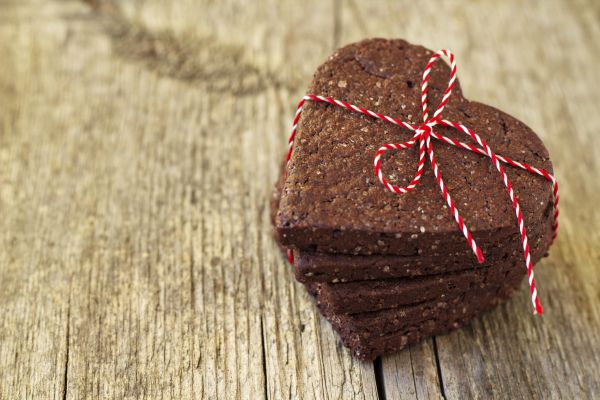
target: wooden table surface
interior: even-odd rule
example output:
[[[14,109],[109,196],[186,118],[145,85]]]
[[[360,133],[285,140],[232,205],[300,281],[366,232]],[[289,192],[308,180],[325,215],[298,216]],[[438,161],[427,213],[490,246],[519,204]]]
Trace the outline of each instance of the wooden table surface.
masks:
[[[499,1],[380,2],[329,0],[281,1],[150,1],[0,0],[0,399],[157,398],[286,399],[558,398],[577,399],[600,397],[600,212],[596,210],[600,197],[600,4],[595,0]],[[446,47],[456,52],[464,94],[507,111],[530,125],[547,143],[563,191],[560,239],[535,272],[546,313],[542,318],[532,317],[526,286],[508,303],[458,331],[428,340],[374,363],[354,361],[293,276],[271,240],[267,201],[284,150],[293,111],[314,70],[337,46],[372,36],[402,37],[433,49]]]

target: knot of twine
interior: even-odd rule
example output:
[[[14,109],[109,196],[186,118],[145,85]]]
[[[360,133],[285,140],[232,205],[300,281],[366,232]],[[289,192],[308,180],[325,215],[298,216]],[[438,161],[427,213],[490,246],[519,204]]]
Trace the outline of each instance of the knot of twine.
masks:
[[[456,81],[456,64],[454,55],[449,50],[440,50],[431,57],[424,69],[421,90],[421,99],[423,123],[416,125],[339,100],[313,94],[305,95],[298,104],[288,145],[287,162],[291,157],[298,123],[305,101],[323,102],[334,105],[408,129],[415,134],[406,142],[385,144],[378,149],[374,158],[374,171],[382,185],[389,190],[400,195],[412,191],[420,182],[427,155],[442,195],[447,204],[456,223],[480,263],[484,263],[484,256],[460,214],[443,180],[433,151],[431,138],[462,149],[471,151],[488,157],[499,172],[515,212],[521,240],[534,314],[542,314],[543,310],[537,292],[530,252],[530,247],[521,208],[502,163],[513,166],[543,177],[553,184],[553,227],[552,242],[556,239],[558,228],[559,204],[558,184],[555,178],[548,171],[494,153],[485,140],[469,128],[459,123],[443,119],[440,116],[448,102]],[[419,142],[419,158],[415,175],[408,185],[401,187],[392,184],[384,177],[381,167],[381,155],[389,150],[400,150],[409,148]],[[441,101],[430,119],[427,101],[429,75],[434,64],[443,55],[450,61],[451,72],[448,84]],[[436,125],[450,127],[469,135],[480,147],[441,135],[433,130]],[[288,260],[293,263],[293,253],[288,249]]]

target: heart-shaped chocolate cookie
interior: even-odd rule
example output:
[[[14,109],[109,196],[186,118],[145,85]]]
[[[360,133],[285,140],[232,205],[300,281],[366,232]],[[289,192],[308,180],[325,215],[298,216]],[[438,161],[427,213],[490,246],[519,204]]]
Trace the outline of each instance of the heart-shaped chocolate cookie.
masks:
[[[501,177],[488,157],[434,140],[433,149],[447,189],[486,258],[484,266],[476,270],[477,260],[452,216],[431,168],[425,167],[419,186],[407,193],[400,195],[387,190],[373,173],[373,157],[382,144],[408,141],[414,133],[407,129],[326,103],[306,102],[300,119],[286,175],[280,182],[280,200],[273,202],[274,222],[277,238],[282,246],[294,249],[297,278],[306,284],[324,313],[358,357],[368,358],[399,348],[422,337],[438,333],[467,322],[478,314],[505,299],[526,273],[522,263],[521,234],[516,223],[515,212]],[[317,69],[308,92],[341,100],[417,125],[422,122],[421,83],[423,70],[434,53],[424,48],[399,40],[372,39],[349,45],[339,50]],[[547,150],[533,131],[516,119],[492,107],[465,99],[457,81],[442,118],[464,124],[483,138],[497,154],[550,171],[552,167]],[[553,187],[544,178],[520,168],[507,167],[506,171],[518,198],[533,251],[534,262],[545,254],[551,242],[553,219]],[[356,312],[362,313],[359,321],[385,318],[385,308],[396,312],[417,303],[419,316],[406,319],[370,348],[370,343],[356,326],[360,326]],[[383,171],[390,184],[405,186],[413,177],[419,154],[417,145],[408,150],[386,152],[382,158]],[[428,80],[430,109],[442,101],[451,71],[446,64],[439,62],[432,67]],[[468,142],[469,138],[452,128],[438,125],[433,128],[438,134]],[[448,302],[446,310],[437,308],[441,298]]]
[[[295,148],[288,169],[276,222],[281,243],[287,246],[339,253],[416,255],[421,248],[423,236],[439,238],[441,245],[465,244],[440,194],[431,169],[426,168],[420,186],[411,193],[400,196],[383,189],[372,172],[373,155],[381,144],[408,140],[412,134],[399,127],[326,104],[307,103],[303,112],[295,141]],[[339,50],[317,69],[309,92],[332,97],[408,121],[418,123],[421,117],[420,94],[421,73],[433,53],[420,46],[409,45],[406,41],[374,39],[350,45]],[[505,236],[516,231],[514,213],[500,178],[487,158],[440,143],[433,143],[448,188],[475,236],[485,239]],[[516,119],[492,107],[466,100],[457,84],[444,113],[445,118],[463,123],[484,138],[497,153],[550,170],[551,166],[547,150],[533,131]],[[526,222],[540,220],[551,199],[551,187],[545,180],[520,169],[511,168],[507,171],[519,198]],[[396,152],[385,157],[383,164],[392,182],[407,183],[414,174],[417,156],[415,151]],[[431,104],[439,104],[450,73],[448,66],[439,62],[433,67],[429,83]],[[435,128],[442,134],[455,137],[458,132],[448,127]]]

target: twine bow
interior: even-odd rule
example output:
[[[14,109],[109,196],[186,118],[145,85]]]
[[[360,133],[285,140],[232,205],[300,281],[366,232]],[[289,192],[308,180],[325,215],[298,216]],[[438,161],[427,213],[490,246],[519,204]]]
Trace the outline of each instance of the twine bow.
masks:
[[[494,153],[485,140],[469,128],[459,123],[439,118],[449,100],[456,81],[456,64],[454,55],[449,50],[440,50],[430,58],[423,73],[421,96],[423,123],[417,126],[337,99],[311,94],[304,96],[298,104],[288,145],[287,162],[291,157],[298,123],[305,101],[325,102],[337,106],[400,126],[416,133],[406,142],[385,144],[377,150],[374,160],[375,173],[382,184],[389,190],[398,194],[403,194],[411,191],[420,183],[427,153],[437,183],[454,219],[480,263],[484,261],[483,254],[461,216],[444,182],[436,161],[431,142],[431,137],[445,143],[489,157],[501,176],[514,209],[520,233],[534,314],[543,314],[543,309],[538,297],[531,258],[528,237],[521,209],[502,163],[542,176],[553,184],[553,227],[552,242],[554,242],[558,230],[559,200],[557,180],[547,171]],[[403,188],[390,183],[385,178],[381,169],[381,155],[388,150],[399,150],[409,148],[419,142],[419,158],[416,172],[411,182]],[[427,102],[428,92],[428,80],[433,65],[443,55],[449,59],[451,67],[450,79],[441,101],[430,119]],[[444,136],[432,130],[436,125],[451,127],[466,134],[478,143],[479,147]],[[293,254],[288,250],[288,259],[293,263]]]

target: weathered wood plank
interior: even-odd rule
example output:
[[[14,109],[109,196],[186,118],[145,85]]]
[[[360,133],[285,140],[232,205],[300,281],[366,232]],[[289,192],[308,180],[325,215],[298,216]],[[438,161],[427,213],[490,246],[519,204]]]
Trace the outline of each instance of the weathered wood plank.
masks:
[[[30,191],[14,186],[19,197],[45,185],[65,192],[60,203],[37,194],[36,200],[54,212],[42,218],[49,236],[59,235],[70,247],[56,255],[57,262],[49,267],[42,262],[54,252],[44,243],[30,254],[39,259],[30,268],[52,275],[53,291],[44,289],[41,280],[21,290],[17,299],[30,305],[39,296],[58,296],[56,307],[38,305],[29,325],[40,320],[57,324],[52,347],[20,350],[19,319],[7,313],[1,333],[9,345],[3,347],[3,359],[14,360],[17,354],[33,354],[32,363],[19,361],[28,374],[39,373],[37,366],[51,361],[57,364],[42,383],[11,371],[7,395],[18,394],[23,382],[44,397],[53,387],[57,397],[78,398],[304,398],[375,398],[377,394],[372,364],[354,361],[323,322],[301,286],[294,279],[271,241],[266,203],[283,153],[293,105],[314,67],[333,49],[332,6],[325,2],[322,15],[299,11],[294,4],[267,3],[247,10],[242,3],[124,2],[124,15],[115,4],[101,3],[102,17],[81,2],[30,2],[5,6],[18,11],[2,39],[18,35],[20,42],[2,47],[6,53],[34,54],[30,69],[9,70],[2,78],[32,85],[32,89],[14,89],[14,106],[4,107],[7,125],[21,106],[28,125],[5,130],[12,135],[23,135],[23,142],[4,135],[14,154],[25,151],[25,142],[38,140],[43,157],[54,160],[54,170],[40,172],[24,168],[20,159],[9,159],[4,173],[35,174]],[[22,239],[11,261],[20,275],[27,253]],[[46,236],[25,225],[22,231],[40,241]],[[2,271],[3,283],[22,277]],[[4,231],[15,232],[16,221]],[[42,325],[40,335],[48,335],[48,329]],[[21,18],[36,22],[24,25]]]
[[[487,98],[528,122],[545,140],[553,157],[562,187],[562,231],[549,259],[542,261],[537,274],[547,312],[541,320],[522,312],[527,306],[527,296],[525,290],[498,312],[492,313],[473,325],[472,331],[466,330],[440,339],[440,357],[444,379],[448,384],[448,392],[456,396],[530,398],[586,398],[598,393],[600,384],[597,374],[589,374],[590,365],[600,365],[597,291],[600,284],[596,271],[600,262],[597,249],[600,242],[598,234],[589,232],[586,226],[599,226],[594,211],[594,199],[599,193],[598,179],[586,183],[587,167],[598,173],[597,161],[592,161],[599,152],[599,142],[594,136],[596,122],[583,122],[591,114],[599,115],[588,104],[598,105],[597,82],[588,74],[579,72],[582,64],[595,64],[598,60],[595,41],[587,36],[570,3],[555,3],[524,10],[516,16],[505,11],[487,25],[492,33],[509,24],[513,27],[501,37],[490,38],[493,46],[508,47],[506,43],[519,42],[493,70],[481,71],[473,78],[480,82],[491,75],[491,81],[504,82],[504,90],[493,89],[488,81],[482,84]],[[561,19],[561,30],[548,29],[558,14]],[[553,46],[540,47],[538,38]],[[466,386],[464,377],[470,377]]]
[[[69,294],[73,272],[77,266],[73,261],[77,252],[72,233],[82,231],[73,221],[84,220],[85,210],[70,201],[76,190],[71,184],[71,176],[76,172],[74,157],[66,158],[61,150],[65,142],[64,136],[56,134],[66,127],[69,110],[44,106],[46,102],[54,103],[58,94],[47,90],[49,82],[34,77],[41,75],[51,62],[45,46],[48,42],[64,39],[65,30],[50,25],[40,26],[38,38],[30,34],[38,19],[52,12],[52,7],[40,5],[34,14],[29,6],[19,3],[10,3],[1,5],[0,40],[0,198],[0,340],[0,399],[27,398],[62,398],[64,387],[68,349]]]
[[[0,398],[377,398],[373,364],[354,361],[293,278],[271,240],[266,202],[283,150],[293,108],[316,66],[338,45],[370,36],[403,37],[432,48],[450,47],[458,56],[462,86],[467,96],[502,108],[530,124],[547,142],[562,184],[563,213],[561,237],[537,274],[547,313],[541,320],[529,316],[525,290],[509,303],[456,333],[427,341],[381,361],[382,390],[388,398],[591,397],[600,390],[594,366],[600,365],[600,308],[597,301],[600,284],[600,215],[593,206],[600,193],[600,142],[597,138],[599,91],[595,66],[599,58],[600,10],[593,0],[500,3],[445,1],[414,4],[407,2],[314,1],[299,8],[296,2],[265,1],[248,8],[246,2],[141,1],[97,2],[27,0],[0,2],[0,274]]]
[[[404,37],[432,48],[450,48],[458,55],[460,82],[467,96],[503,109],[525,121],[544,138],[553,158],[562,188],[562,228],[557,245],[551,250],[551,257],[542,262],[536,274],[547,313],[542,319],[529,316],[527,295],[525,289],[506,305],[459,331],[436,339],[444,392],[447,398],[584,398],[599,393],[600,378],[589,370],[600,363],[598,290],[600,286],[598,249],[600,244],[598,213],[594,211],[595,200],[600,194],[598,159],[600,142],[597,138],[599,91],[595,66],[598,62],[599,16],[597,3],[584,1],[574,3],[560,1],[538,2],[469,3],[440,1],[420,4],[416,13],[407,2],[390,2],[384,5],[361,2],[344,3],[341,31],[342,42],[357,40],[366,36]],[[391,358],[387,365],[393,372],[384,371],[386,392],[400,393],[411,387],[402,368],[397,368],[393,360],[408,361],[405,352]]]
[[[442,397],[437,368],[433,343],[433,339],[432,338],[412,346],[394,355],[387,356],[382,358],[382,364],[383,388],[388,399],[438,399]]]

